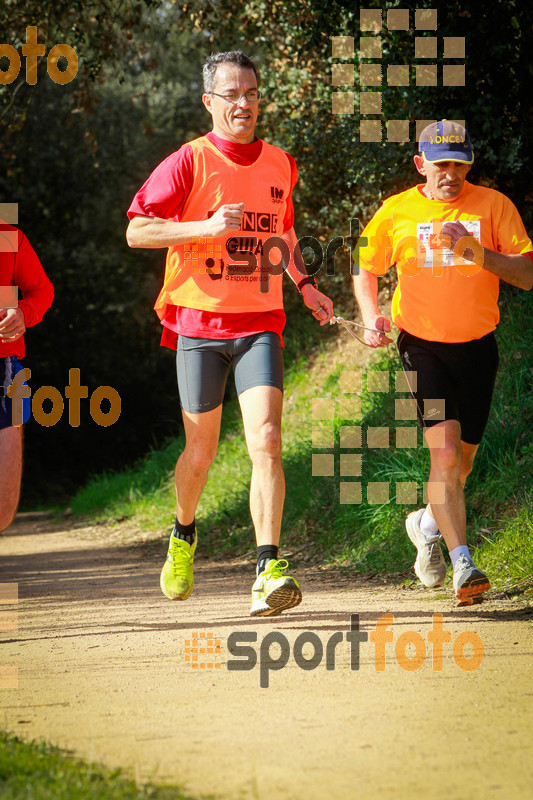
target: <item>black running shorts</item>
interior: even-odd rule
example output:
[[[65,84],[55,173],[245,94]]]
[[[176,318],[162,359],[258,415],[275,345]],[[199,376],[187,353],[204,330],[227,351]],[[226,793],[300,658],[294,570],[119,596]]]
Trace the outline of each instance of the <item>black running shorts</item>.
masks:
[[[417,413],[423,427],[430,427],[445,419],[457,419],[461,426],[461,440],[474,446],[480,443],[488,419],[499,359],[497,343],[493,332],[477,340],[462,343],[446,343],[427,341],[402,330],[397,341],[404,371],[416,373],[416,387],[409,381],[417,406]]]
[[[273,332],[265,332],[234,339],[217,340],[179,336],[177,348],[177,372],[179,393],[182,408],[189,413],[203,413],[211,410],[222,404],[229,371],[233,367],[236,388],[239,395],[244,391],[255,386],[273,386],[283,391],[283,356],[280,336]]]

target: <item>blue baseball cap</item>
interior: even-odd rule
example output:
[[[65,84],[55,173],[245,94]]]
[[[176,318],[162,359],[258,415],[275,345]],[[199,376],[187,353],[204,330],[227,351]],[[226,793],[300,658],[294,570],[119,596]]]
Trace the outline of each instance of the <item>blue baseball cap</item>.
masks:
[[[419,148],[427,162],[437,163],[447,161],[457,161],[472,165],[474,159],[474,153],[469,135],[465,128],[458,123],[448,120],[442,120],[431,124],[422,130],[419,139]]]

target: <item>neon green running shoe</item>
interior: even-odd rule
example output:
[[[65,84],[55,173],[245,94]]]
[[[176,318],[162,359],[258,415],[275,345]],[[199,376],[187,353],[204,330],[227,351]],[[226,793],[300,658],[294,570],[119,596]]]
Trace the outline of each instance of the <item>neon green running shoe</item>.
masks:
[[[265,570],[257,577],[252,588],[252,603],[250,616],[268,616],[280,614],[284,610],[297,606],[301,602],[302,596],[298,583],[294,578],[283,575],[283,571],[289,566],[286,559],[270,559],[267,563]]]
[[[197,540],[196,535],[192,545],[181,539],[176,538],[171,533],[167,558],[161,572],[160,581],[161,590],[166,597],[172,600],[185,600],[191,595],[194,586],[193,563]]]

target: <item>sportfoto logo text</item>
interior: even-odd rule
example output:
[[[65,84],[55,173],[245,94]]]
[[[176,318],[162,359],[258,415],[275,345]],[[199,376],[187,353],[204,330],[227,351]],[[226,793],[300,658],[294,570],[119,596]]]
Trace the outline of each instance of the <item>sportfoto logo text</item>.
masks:
[[[62,417],[65,404],[61,392],[53,386],[42,386],[35,392],[31,401],[31,408],[34,419],[43,427],[54,426]],[[115,388],[106,385],[97,387],[90,396],[89,407],[91,418],[101,427],[108,427],[116,423],[121,413],[121,396]],[[0,403],[4,396],[12,400],[12,426],[19,426],[23,424],[24,413],[22,400],[31,398],[31,389],[25,382],[31,378],[31,370],[23,367],[13,378],[7,388],[0,385]],[[69,373],[69,383],[65,386],[64,394],[68,401],[69,426],[74,427],[80,426],[80,401],[89,397],[88,386],[80,384],[80,368],[70,368]],[[102,410],[102,401],[106,401],[107,411]],[[49,410],[45,410],[44,402],[48,400]]]
[[[421,634],[407,629],[395,639],[393,631],[394,617],[393,613],[386,613],[379,618],[374,629],[369,632],[360,630],[359,614],[350,615],[350,630],[345,633],[338,631],[332,634],[325,643],[316,632],[307,630],[297,636],[292,647],[292,660],[303,671],[312,671],[323,665],[328,672],[336,669],[337,648],[347,643],[349,647],[351,671],[360,671],[360,646],[369,642],[373,645],[373,667],[376,672],[385,672],[387,656],[394,653],[396,664],[405,671],[415,672],[430,658],[433,671],[442,671],[444,659],[450,652],[457,667],[462,671],[471,672],[480,666],[484,657],[484,646],[481,637],[472,630],[461,631],[452,641],[451,631],[444,628],[442,613],[432,614],[432,626],[427,635],[427,643]],[[286,635],[280,631],[267,632],[258,643],[258,632],[249,630],[232,632],[227,639],[227,652],[234,658],[227,658],[228,671],[250,671],[259,666],[259,684],[262,689],[270,686],[270,673],[282,670],[288,665],[291,658],[291,645]],[[194,632],[190,640],[185,640],[185,659],[193,669],[206,670],[221,669],[221,664],[217,658],[221,653],[220,639],[214,639],[212,634]]]
[[[225,243],[226,257],[229,263],[225,263],[221,244],[214,244],[208,239],[195,238],[185,246],[184,256],[186,264],[194,274],[208,273],[212,279],[222,279],[238,281],[260,281],[260,293],[269,292],[269,277],[282,275],[289,264],[293,262],[298,270],[298,262],[286,241],[280,236],[273,235],[262,238],[255,236],[230,236]],[[464,277],[471,277],[479,272],[484,262],[484,249],[474,235],[466,235],[459,239],[452,249],[450,237],[442,233],[443,222],[435,222],[430,225],[431,231],[424,232],[425,238],[406,236],[396,243],[397,248],[406,247],[409,256],[397,267],[404,275],[414,277],[430,267],[433,277],[445,277],[445,268],[454,268]],[[359,274],[361,249],[368,246],[372,248],[380,237],[385,238],[385,256],[392,245],[389,234],[394,229],[394,220],[390,218],[383,220],[375,234],[370,237],[360,236],[361,224],[359,218],[352,218],[349,223],[350,236],[334,236],[325,245],[314,236],[306,235],[296,241],[306,268],[302,275],[317,275],[325,266],[325,276],[336,275],[335,260],[337,252],[347,248],[352,260],[350,271],[352,275]],[[376,263],[373,273],[384,275],[389,266],[381,258],[382,263]],[[272,218],[265,214],[262,224],[266,232],[273,227]],[[251,229],[251,223],[245,221],[241,230]]]
[[[56,44],[50,50],[47,57],[47,71],[50,78],[57,84],[64,85],[71,82],[76,76],[78,69],[78,59],[76,51],[70,46],[66,44]],[[27,26],[26,31],[26,43],[22,45],[21,51],[26,60],[26,83],[34,86],[37,82],[37,58],[45,55],[46,49],[44,44],[37,42],[37,26]],[[0,44],[0,60],[5,57],[9,64],[7,68],[0,67],[0,85],[7,85],[13,82],[19,76],[21,69],[21,58],[16,48],[11,44]],[[67,67],[63,70],[59,69],[58,62],[61,57],[65,60]]]

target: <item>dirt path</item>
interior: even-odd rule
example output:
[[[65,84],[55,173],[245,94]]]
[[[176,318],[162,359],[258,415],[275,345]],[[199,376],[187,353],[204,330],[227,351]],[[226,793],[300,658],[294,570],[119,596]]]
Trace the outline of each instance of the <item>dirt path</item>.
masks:
[[[475,798],[530,798],[533,775],[532,723],[533,719],[533,639],[531,598],[512,602],[498,596],[470,609],[455,609],[449,588],[439,594],[373,583],[359,584],[328,571],[296,569],[305,596],[302,605],[279,618],[258,620],[248,617],[253,566],[198,561],[195,592],[187,603],[171,603],[159,592],[158,577],[165,544],[121,545],[116,534],[100,529],[66,530],[49,520],[22,515],[0,541],[0,600],[4,600],[1,665],[18,668],[18,688],[0,688],[2,727],[28,739],[42,737],[81,756],[128,769],[139,780],[180,782],[191,794],[275,800],[346,798],[391,800]],[[260,688],[261,669],[227,670],[229,634],[256,633],[255,651],[265,650],[271,631],[283,633],[290,645],[290,656],[283,670],[261,670],[270,687]],[[352,614],[359,614],[361,630],[371,634],[381,616],[394,614],[384,671],[375,670],[376,643],[361,642],[359,671],[351,667],[351,645],[346,639]],[[194,669],[184,656],[195,632],[220,640],[220,654],[199,654],[199,661],[221,665]],[[440,613],[453,642],[444,644],[442,671],[434,671],[429,637],[435,613]],[[320,640],[303,646],[302,657],[310,658],[323,645],[324,655],[316,669],[305,671],[296,664],[292,644],[304,631],[313,631]],[[417,671],[403,669],[401,634],[419,633],[418,652],[427,647],[427,656]],[[335,670],[326,670],[327,642],[337,632]],[[479,655],[478,636],[485,653],[481,666],[467,672],[461,667]],[[453,655],[452,645],[460,635],[473,641]],[[12,678],[12,670],[0,670],[4,687]],[[19,601],[11,606],[8,601],[18,584]],[[271,643],[270,654],[277,658],[281,648]],[[414,655],[414,645],[405,648],[405,658]]]

